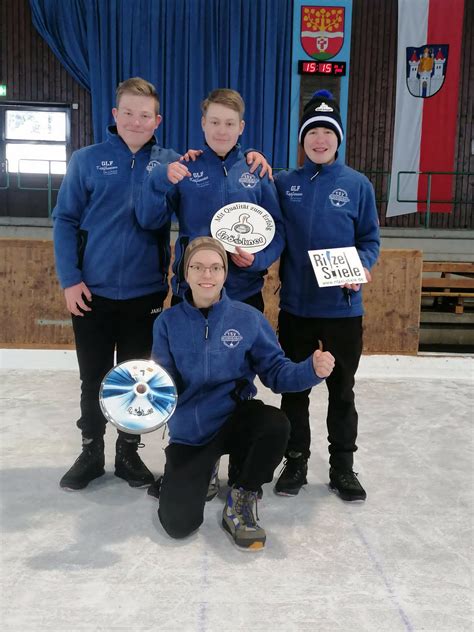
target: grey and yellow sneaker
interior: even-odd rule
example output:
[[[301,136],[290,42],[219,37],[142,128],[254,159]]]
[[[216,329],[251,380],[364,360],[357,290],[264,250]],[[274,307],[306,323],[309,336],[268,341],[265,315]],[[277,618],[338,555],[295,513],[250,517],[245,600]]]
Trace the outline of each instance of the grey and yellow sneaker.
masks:
[[[222,522],[223,527],[233,538],[236,545],[246,550],[261,550],[265,547],[266,535],[265,530],[258,525],[257,504],[257,493],[252,491],[247,491],[240,488],[233,488],[229,491],[223,513]]]
[[[219,472],[220,458],[216,463],[213,469],[211,476],[207,493],[206,498],[206,502],[211,501],[219,492],[219,480],[218,476]]]

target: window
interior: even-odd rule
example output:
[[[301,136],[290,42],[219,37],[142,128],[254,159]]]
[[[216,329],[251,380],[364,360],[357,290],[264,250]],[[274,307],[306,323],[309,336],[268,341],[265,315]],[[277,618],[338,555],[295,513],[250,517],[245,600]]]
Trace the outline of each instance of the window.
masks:
[[[66,150],[65,145],[54,145],[38,144],[30,145],[23,143],[6,143],[6,156],[9,173],[31,173],[48,174],[48,172],[55,174],[64,174],[66,169]]]
[[[69,142],[69,127],[70,123],[69,106],[51,106],[45,105],[37,106],[26,104],[1,104],[3,112],[3,135],[5,156],[9,173],[50,174],[64,174],[66,170],[67,146]]]

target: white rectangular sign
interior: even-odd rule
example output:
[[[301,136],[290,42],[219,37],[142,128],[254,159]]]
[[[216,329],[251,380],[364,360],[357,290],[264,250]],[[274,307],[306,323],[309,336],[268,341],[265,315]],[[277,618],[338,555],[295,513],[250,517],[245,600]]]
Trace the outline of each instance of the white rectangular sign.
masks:
[[[341,286],[347,283],[352,284],[359,284],[366,283],[367,279],[358,253],[356,247],[348,247],[346,248],[337,248],[322,250],[310,250],[308,252],[319,287],[324,287]]]

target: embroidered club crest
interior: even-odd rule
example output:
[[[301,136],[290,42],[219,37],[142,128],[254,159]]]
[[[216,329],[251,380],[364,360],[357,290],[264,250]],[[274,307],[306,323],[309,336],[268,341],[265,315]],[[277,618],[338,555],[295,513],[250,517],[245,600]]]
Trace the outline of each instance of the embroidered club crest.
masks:
[[[254,188],[258,182],[258,177],[253,174],[249,172],[245,172],[240,176],[239,181],[239,182],[243,187],[248,188]]]
[[[330,200],[332,205],[336,207],[341,207],[348,203],[350,200],[346,191],[340,188],[337,188],[328,196]]]
[[[422,98],[428,98],[434,95],[440,90],[444,83],[446,75],[449,50],[449,44],[427,44],[420,47],[406,47],[406,77],[408,90],[412,96]]]
[[[322,102],[318,107],[314,108],[314,111],[317,112],[323,113],[334,112],[334,109],[330,106],[328,105],[324,102]]]
[[[157,166],[160,164],[159,161],[153,159],[151,160],[150,160],[146,167],[146,171],[149,173]]]
[[[221,340],[226,347],[232,348],[236,347],[240,342],[243,338],[241,334],[237,330],[233,329],[227,329],[221,337]]]
[[[301,28],[300,39],[302,47],[308,56],[318,60],[327,60],[337,55],[343,45],[344,39],[344,21],[345,11],[344,7],[320,6],[301,6]]]

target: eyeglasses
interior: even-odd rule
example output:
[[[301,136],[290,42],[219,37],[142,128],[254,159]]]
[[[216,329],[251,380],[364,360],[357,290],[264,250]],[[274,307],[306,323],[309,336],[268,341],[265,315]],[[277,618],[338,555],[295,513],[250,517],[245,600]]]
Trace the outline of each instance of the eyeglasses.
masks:
[[[204,274],[205,271],[208,270],[212,276],[217,276],[224,271],[224,266],[219,264],[215,264],[210,266],[204,266],[200,264],[193,264],[188,267],[198,274]]]

